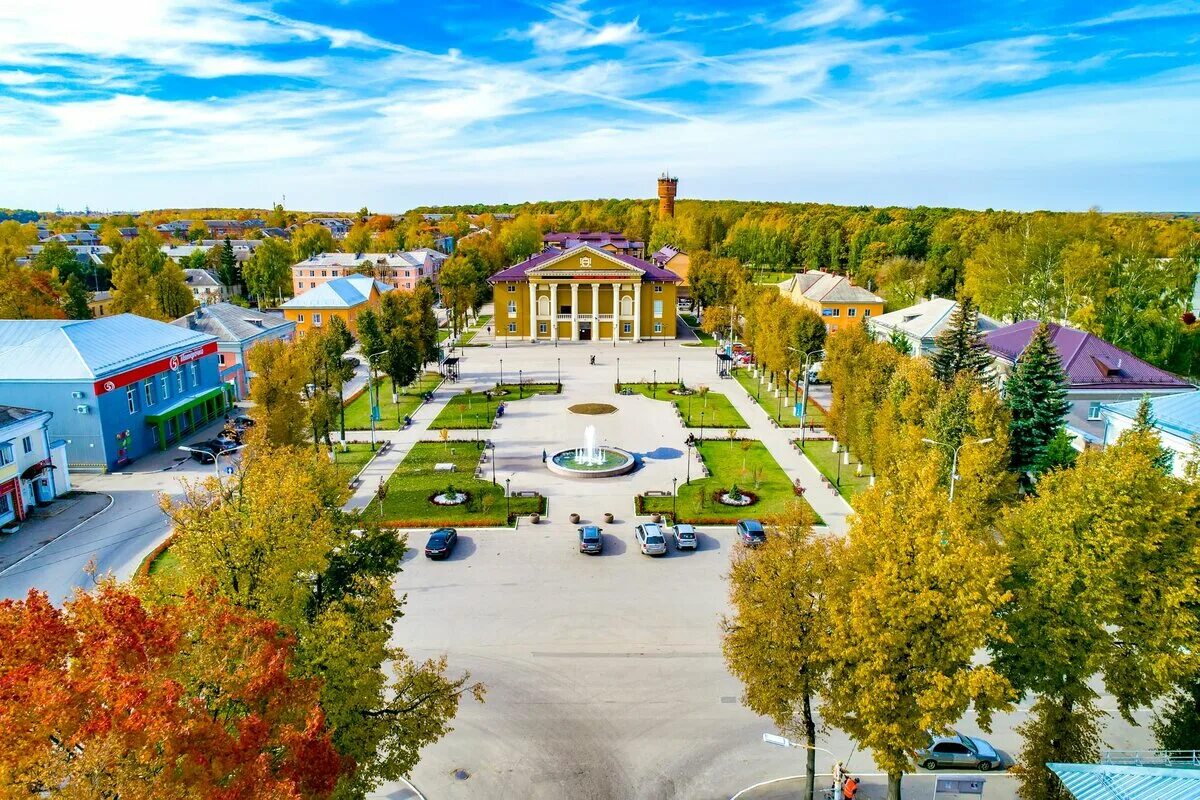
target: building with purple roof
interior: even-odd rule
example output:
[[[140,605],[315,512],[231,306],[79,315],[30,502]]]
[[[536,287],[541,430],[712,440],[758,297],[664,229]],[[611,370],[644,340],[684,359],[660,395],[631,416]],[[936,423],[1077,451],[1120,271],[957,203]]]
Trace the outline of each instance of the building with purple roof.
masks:
[[[1079,449],[1102,443],[1104,438],[1103,406],[1136,400],[1144,396],[1154,397],[1193,391],[1195,387],[1179,377],[1146,362],[1090,333],[1051,323],[1051,340],[1060,358],[1068,380],[1067,397],[1071,405],[1065,423]],[[986,342],[994,358],[1001,381],[1005,380],[1031,340],[1040,322],[1036,320],[1025,320],[986,333]]]
[[[550,232],[543,235],[543,243],[545,248],[563,251],[571,249],[581,244],[589,244],[597,248],[608,252],[632,256],[640,259],[645,258],[645,242],[629,240],[625,234],[618,232],[592,231],[577,231],[575,232]]]
[[[627,254],[610,251],[586,242],[563,249],[549,248],[490,277],[494,290],[496,336],[502,338],[554,341],[640,341],[644,339],[674,339],[676,334],[676,291],[681,278],[668,269]]]

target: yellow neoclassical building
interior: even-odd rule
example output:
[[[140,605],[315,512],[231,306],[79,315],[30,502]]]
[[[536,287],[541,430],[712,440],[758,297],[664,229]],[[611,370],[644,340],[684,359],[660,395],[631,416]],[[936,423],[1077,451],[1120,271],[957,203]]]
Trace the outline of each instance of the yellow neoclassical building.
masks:
[[[669,270],[633,256],[609,252],[585,243],[563,250],[547,250],[493,275],[496,334],[501,338],[558,341],[633,341],[674,338],[676,334],[676,288],[681,279]]]

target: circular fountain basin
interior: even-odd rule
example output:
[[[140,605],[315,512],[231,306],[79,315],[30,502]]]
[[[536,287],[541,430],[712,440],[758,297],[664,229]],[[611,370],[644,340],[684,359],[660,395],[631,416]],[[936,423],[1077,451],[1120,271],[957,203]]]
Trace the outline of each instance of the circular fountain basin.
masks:
[[[559,475],[578,478],[603,478],[626,474],[636,468],[636,462],[632,454],[618,448],[603,446],[598,448],[598,457],[595,461],[583,458],[577,449],[569,449],[556,452],[547,461],[547,466],[550,471]]]

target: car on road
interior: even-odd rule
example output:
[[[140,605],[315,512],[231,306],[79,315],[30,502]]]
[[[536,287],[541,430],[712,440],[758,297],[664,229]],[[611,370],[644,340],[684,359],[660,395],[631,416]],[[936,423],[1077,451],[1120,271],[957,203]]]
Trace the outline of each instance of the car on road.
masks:
[[[203,464],[209,464],[214,463],[217,455],[226,449],[219,443],[212,441],[202,441],[190,444],[183,448],[189,452],[190,457],[198,461]]]
[[[931,770],[941,767],[974,768],[980,771],[989,771],[1003,766],[1002,759],[992,745],[983,739],[956,733],[951,736],[933,736],[929,745],[917,751],[917,761],[923,768]]]
[[[236,426],[240,428],[247,428],[254,427],[255,421],[248,415],[241,414],[232,418],[231,422]]]
[[[458,535],[456,530],[452,528],[440,528],[432,532],[425,547],[425,554],[427,558],[438,560],[448,558],[452,553],[458,541]]]
[[[756,547],[765,543],[766,539],[766,532],[761,522],[753,519],[743,519],[737,521],[736,528],[736,534],[739,541],[744,545],[750,547]]]
[[[602,529],[594,525],[588,525],[578,528],[579,544],[579,552],[589,554],[600,554],[603,549],[603,544]]]
[[[641,553],[647,555],[664,555],[668,552],[666,539],[659,524],[653,523],[647,523],[636,526],[636,537]]]
[[[689,524],[676,524],[672,530],[672,536],[676,550],[682,550],[686,549],[695,550],[697,547],[697,536],[695,527]]]

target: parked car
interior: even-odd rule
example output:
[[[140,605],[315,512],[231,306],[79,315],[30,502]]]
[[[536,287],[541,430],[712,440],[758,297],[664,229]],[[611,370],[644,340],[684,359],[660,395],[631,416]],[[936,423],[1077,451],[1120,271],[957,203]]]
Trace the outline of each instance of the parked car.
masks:
[[[765,543],[766,539],[766,532],[761,522],[753,519],[744,519],[738,521],[736,525],[736,532],[738,540],[744,545],[750,547],[756,547]]]
[[[926,769],[932,770],[943,766],[950,767],[966,767],[986,771],[1002,767],[1002,759],[992,745],[978,737],[970,737],[957,733],[952,736],[934,736],[928,746],[917,751],[917,762]]]
[[[647,523],[636,526],[636,538],[643,555],[665,555],[667,551],[666,539],[659,524],[653,523]]]
[[[209,441],[202,441],[193,443],[181,449],[187,450],[192,458],[203,464],[212,464],[216,459],[216,455],[223,451],[223,447],[216,445]]]
[[[581,553],[594,554],[601,554],[603,547],[602,529],[594,525],[588,525],[578,528],[579,544],[579,549]]]
[[[425,554],[427,558],[439,560],[449,557],[452,553],[458,541],[458,536],[456,530],[452,528],[441,528],[436,530],[430,535],[425,548]]]
[[[247,428],[254,427],[255,423],[254,419],[247,415],[241,414],[233,417],[232,421],[235,426],[243,428]]]
[[[673,529],[673,538],[676,549],[679,550],[689,549],[694,550],[697,548],[697,537],[695,527],[689,524],[676,524]]]

